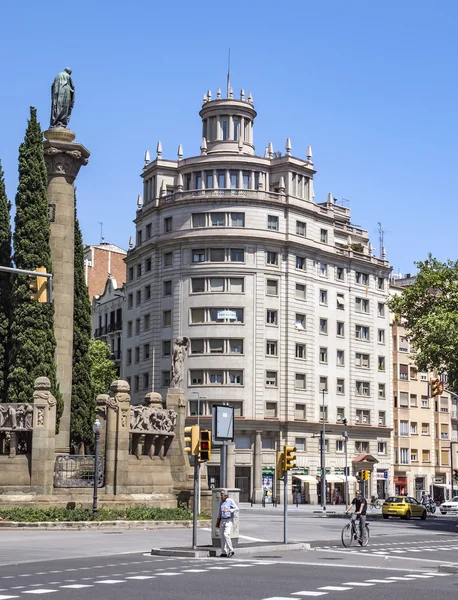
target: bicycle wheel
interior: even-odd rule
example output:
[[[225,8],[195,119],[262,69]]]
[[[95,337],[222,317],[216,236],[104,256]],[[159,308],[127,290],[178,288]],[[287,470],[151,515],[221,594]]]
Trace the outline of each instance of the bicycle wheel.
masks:
[[[369,528],[367,524],[366,524],[364,529],[365,529],[362,540],[362,546],[365,547],[369,544],[370,536]]]
[[[344,527],[342,531],[341,536],[342,543],[344,547],[350,547],[350,546],[352,542],[353,534],[351,524],[349,523]]]

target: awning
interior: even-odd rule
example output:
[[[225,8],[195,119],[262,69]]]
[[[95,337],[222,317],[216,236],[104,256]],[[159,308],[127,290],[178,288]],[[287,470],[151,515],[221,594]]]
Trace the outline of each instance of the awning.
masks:
[[[317,483],[317,478],[310,475],[297,475],[293,474],[292,477],[298,479],[303,482],[306,483]]]
[[[375,464],[379,462],[377,459],[370,454],[366,453],[362,453],[352,460],[352,463],[355,463],[366,462]]]
[[[436,483],[431,484],[435,487],[439,487],[444,488],[449,487],[446,484]]]
[[[341,483],[345,481],[344,476],[337,475],[333,474],[326,474],[326,482],[329,483]],[[321,481],[321,476],[319,478]]]

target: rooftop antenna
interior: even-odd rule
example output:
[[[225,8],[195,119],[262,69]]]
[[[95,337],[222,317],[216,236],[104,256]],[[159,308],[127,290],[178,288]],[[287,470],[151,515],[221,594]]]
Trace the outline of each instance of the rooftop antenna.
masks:
[[[103,222],[98,222],[98,223],[100,226],[100,243],[104,243],[105,239],[103,235]]]
[[[380,248],[380,255],[378,256],[382,256],[384,252],[384,238],[385,234],[390,233],[390,232],[383,229],[382,227],[382,223],[378,221],[379,246]]]
[[[227,98],[229,98],[230,82],[230,68],[231,52],[229,47],[228,56],[228,64],[227,83]]]

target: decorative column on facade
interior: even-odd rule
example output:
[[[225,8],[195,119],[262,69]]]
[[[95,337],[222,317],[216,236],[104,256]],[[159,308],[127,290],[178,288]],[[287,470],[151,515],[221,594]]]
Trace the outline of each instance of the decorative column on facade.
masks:
[[[90,153],[83,145],[74,142],[75,134],[67,128],[55,127],[44,132],[44,152],[48,177],[47,188],[48,209],[50,221],[50,243],[53,277],[54,329],[56,341],[56,355],[57,377],[64,404],[64,410],[60,420],[59,433],[56,438],[56,452],[69,452],[72,373],[74,282],[74,230],[75,196],[74,183],[79,171],[80,167],[87,164]]]
[[[261,431],[256,431],[255,433],[254,454],[253,473],[254,503],[261,503],[263,494],[262,487],[262,444]]]
[[[52,494],[55,458],[55,436],[56,414],[56,400],[51,393],[51,387],[50,380],[46,377],[38,377],[34,383],[33,406],[33,424],[31,458],[31,485],[35,493],[42,494]]]

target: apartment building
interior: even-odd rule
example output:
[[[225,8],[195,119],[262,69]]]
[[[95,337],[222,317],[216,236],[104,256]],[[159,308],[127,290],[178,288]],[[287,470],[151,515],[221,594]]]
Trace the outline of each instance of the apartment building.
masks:
[[[143,171],[143,197],[139,199],[135,221],[136,245],[127,253],[126,322],[123,331],[123,373],[131,385],[133,402],[139,402],[151,388],[166,394],[170,381],[171,355],[175,338],[186,336],[190,341],[182,387],[186,397],[189,424],[195,422],[199,405],[201,425],[210,428],[212,404],[228,403],[235,407],[235,469],[242,500],[278,495],[275,453],[286,443],[297,447],[297,467],[292,474],[293,490],[301,491],[303,501],[317,503],[320,495],[320,438],[324,418],[328,501],[337,494],[344,497],[345,463],[344,419],[348,419],[348,467],[352,494],[361,469],[371,470],[370,491],[385,496],[393,487],[391,432],[392,404],[389,313],[386,306],[390,266],[384,255],[376,258],[366,230],[352,224],[349,209],[338,204],[331,195],[322,202],[316,202],[313,183],[315,171],[310,147],[294,156],[289,138],[281,152],[275,152],[270,142],[260,154],[254,150],[254,123],[257,115],[251,94],[235,99],[231,89],[224,99],[219,89],[214,99],[209,91],[199,111],[203,126],[199,153],[185,158],[180,144],[176,160],[164,158],[161,141],[153,161],[147,151]],[[208,466],[209,483],[218,484],[219,454],[215,451]]]
[[[99,296],[104,293],[108,277],[112,276],[119,286],[125,283],[126,279],[126,266],[124,260],[126,256],[127,252],[119,246],[102,241],[99,245],[85,245],[84,252],[85,280],[88,287],[89,298],[92,300],[94,296]]]

